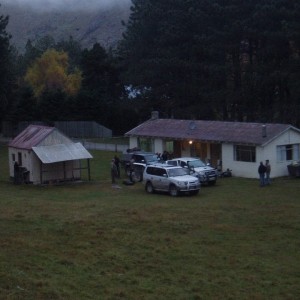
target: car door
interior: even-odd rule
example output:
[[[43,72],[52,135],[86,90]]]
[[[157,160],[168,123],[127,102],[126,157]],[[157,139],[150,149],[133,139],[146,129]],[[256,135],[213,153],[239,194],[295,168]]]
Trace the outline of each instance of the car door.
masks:
[[[159,175],[159,168],[150,166],[147,169],[148,179],[151,183],[154,189],[156,190],[160,190],[161,188],[161,177]]]
[[[157,171],[157,184],[159,185],[159,189],[161,190],[168,191],[169,187],[169,182],[166,170],[163,168],[158,168]]]

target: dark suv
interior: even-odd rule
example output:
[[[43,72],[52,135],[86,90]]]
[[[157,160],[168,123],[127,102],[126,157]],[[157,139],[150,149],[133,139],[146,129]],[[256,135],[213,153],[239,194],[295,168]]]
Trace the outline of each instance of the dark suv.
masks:
[[[156,154],[151,152],[135,151],[134,152],[130,152],[122,154],[121,163],[124,168],[127,175],[129,175],[130,170],[131,160],[133,160],[133,164],[134,172],[133,176],[136,182],[137,181],[142,181],[143,179],[143,172],[145,168],[146,165],[154,164],[159,162],[160,160]]]
[[[187,193],[191,195],[195,195],[198,194],[200,187],[200,183],[198,179],[194,176],[189,175],[189,170],[178,166],[172,166],[165,164],[146,165],[143,176],[143,180],[145,184],[145,189],[148,193],[152,193],[156,191],[168,192],[172,196],[177,196],[181,193]]]

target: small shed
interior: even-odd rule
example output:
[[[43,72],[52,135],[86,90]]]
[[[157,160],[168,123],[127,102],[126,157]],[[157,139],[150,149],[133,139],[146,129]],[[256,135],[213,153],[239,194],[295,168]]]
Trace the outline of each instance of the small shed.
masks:
[[[23,182],[37,184],[45,184],[53,182],[73,181],[81,179],[82,170],[87,170],[88,174],[88,178],[90,181],[90,160],[92,156],[84,147],[81,143],[75,143],[56,128],[52,127],[37,125],[30,125],[18,135],[10,142],[8,147],[9,159],[9,167],[10,177],[17,182]],[[85,164],[82,160],[86,160]]]

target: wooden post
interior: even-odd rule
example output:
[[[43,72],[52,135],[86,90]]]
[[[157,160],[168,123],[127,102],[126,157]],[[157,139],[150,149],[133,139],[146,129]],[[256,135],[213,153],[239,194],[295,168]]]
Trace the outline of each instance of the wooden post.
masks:
[[[87,159],[88,169],[88,176],[89,182],[91,180],[90,169],[90,159]]]
[[[42,179],[43,181],[42,177],[43,178],[42,174],[43,172],[43,164],[41,160],[40,162],[40,184],[44,183],[43,182]]]

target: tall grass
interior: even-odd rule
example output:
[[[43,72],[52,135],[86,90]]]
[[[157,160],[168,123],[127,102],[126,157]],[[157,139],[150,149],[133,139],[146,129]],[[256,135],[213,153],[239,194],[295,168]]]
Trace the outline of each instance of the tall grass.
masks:
[[[105,152],[92,152],[92,181],[71,185],[49,186],[15,185],[8,181],[7,149],[3,146],[0,151],[0,161],[3,168],[0,179],[0,299],[298,299],[300,294],[300,240],[299,201],[300,183],[298,179],[283,178],[275,179],[270,187],[260,188],[257,180],[234,178],[221,178],[215,187],[203,187],[198,196],[173,198],[163,194],[147,195],[141,183],[130,186],[120,185],[120,189],[112,188],[109,175],[109,161],[115,153]]]

